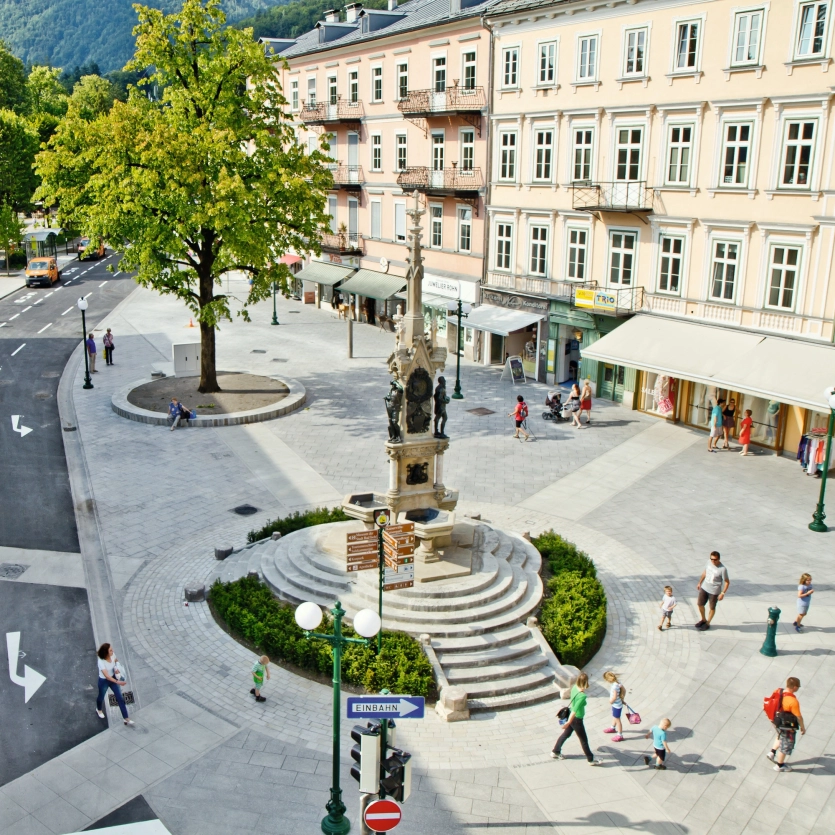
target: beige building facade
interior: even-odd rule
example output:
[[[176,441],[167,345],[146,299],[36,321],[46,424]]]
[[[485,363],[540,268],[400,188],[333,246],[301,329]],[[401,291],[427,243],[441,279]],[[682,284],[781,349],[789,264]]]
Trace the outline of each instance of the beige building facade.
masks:
[[[535,325],[507,338],[513,352],[536,336],[536,363],[550,382],[590,377],[599,396],[620,400],[661,417],[704,427],[718,398],[735,399],[734,433],[746,408],[753,411],[755,443],[792,452],[824,419],[824,386],[835,384],[833,253],[835,246],[835,173],[833,169],[833,3],[829,0],[781,0],[754,4],[732,0],[633,0],[603,3],[506,1],[488,11],[485,22],[492,34],[490,185],[487,210],[489,249],[482,300],[543,316]],[[502,362],[506,347],[488,348],[489,360]]]

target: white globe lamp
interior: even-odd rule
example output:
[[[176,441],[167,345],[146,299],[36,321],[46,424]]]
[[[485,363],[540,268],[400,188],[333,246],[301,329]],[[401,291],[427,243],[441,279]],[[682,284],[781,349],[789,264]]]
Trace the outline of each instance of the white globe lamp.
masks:
[[[370,638],[378,634],[382,626],[380,617],[377,613],[369,609],[363,609],[356,613],[353,622],[353,627],[356,632],[363,637]]]
[[[295,612],[295,619],[297,623],[303,630],[308,631],[314,630],[320,625],[323,616],[320,607],[316,604],[312,602],[304,602],[298,606]]]

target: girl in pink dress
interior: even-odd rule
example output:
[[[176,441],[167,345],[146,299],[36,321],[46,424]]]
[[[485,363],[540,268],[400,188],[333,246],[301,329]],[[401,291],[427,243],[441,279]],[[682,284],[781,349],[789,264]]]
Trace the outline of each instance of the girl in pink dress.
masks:
[[[750,442],[751,430],[753,423],[751,410],[747,409],[745,412],[745,416],[741,423],[740,428],[739,441],[742,445],[742,450],[739,455],[748,455],[750,454],[748,450]]]

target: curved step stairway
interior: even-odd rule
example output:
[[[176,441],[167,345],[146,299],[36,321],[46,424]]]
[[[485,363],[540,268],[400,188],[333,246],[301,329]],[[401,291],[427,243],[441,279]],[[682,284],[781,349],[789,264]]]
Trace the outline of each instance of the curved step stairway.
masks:
[[[404,631],[417,637],[428,634],[437,661],[436,672],[441,686],[448,684],[465,689],[470,712],[517,708],[560,697],[560,690],[569,686],[578,671],[560,665],[536,627],[528,627],[527,620],[538,608],[543,592],[540,576],[541,556],[528,541],[480,523],[468,534],[472,541],[471,575],[424,583],[416,582],[414,588],[385,592],[383,616],[385,628]],[[226,559],[209,578],[228,582],[256,571],[278,597],[294,605],[309,600],[329,609],[338,598],[350,616],[361,608],[377,608],[377,571],[347,572],[344,558],[330,551],[334,540],[344,541],[345,533],[361,529],[360,523],[351,521],[303,529],[276,541],[267,540],[247,546]]]

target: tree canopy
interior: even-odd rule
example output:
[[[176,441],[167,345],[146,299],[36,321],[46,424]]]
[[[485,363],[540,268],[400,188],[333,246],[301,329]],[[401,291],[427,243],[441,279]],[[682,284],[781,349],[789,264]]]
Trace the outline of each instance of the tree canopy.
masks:
[[[10,204],[15,210],[23,210],[29,208],[36,185],[36,179],[33,165],[39,146],[39,137],[37,132],[24,118],[9,110],[0,110],[0,203]]]
[[[26,89],[26,72],[23,62],[10,51],[4,41],[0,40],[0,110],[10,110],[19,114],[23,113],[26,109],[27,100]]]
[[[49,205],[58,204],[60,221],[125,247],[119,269],[137,272],[137,281],[183,300],[198,318],[201,332],[201,392],[218,391],[215,360],[215,328],[232,317],[234,301],[221,292],[223,274],[236,269],[248,273],[251,289],[234,311],[248,319],[248,306],[269,296],[273,282],[286,285],[290,273],[279,257],[289,250],[309,251],[330,221],[324,206],[332,181],[322,151],[307,152],[297,142],[291,122],[286,118],[277,69],[246,33],[227,27],[218,0],[184,0],[181,11],[170,15],[139,5],[136,54],[126,69],[156,68],[141,85],[155,85],[161,92],[160,100],[151,100],[138,89],[132,89],[126,103],[116,101],[108,112],[95,114],[71,106],[56,133],[38,159],[37,168],[43,180],[39,193]]]

